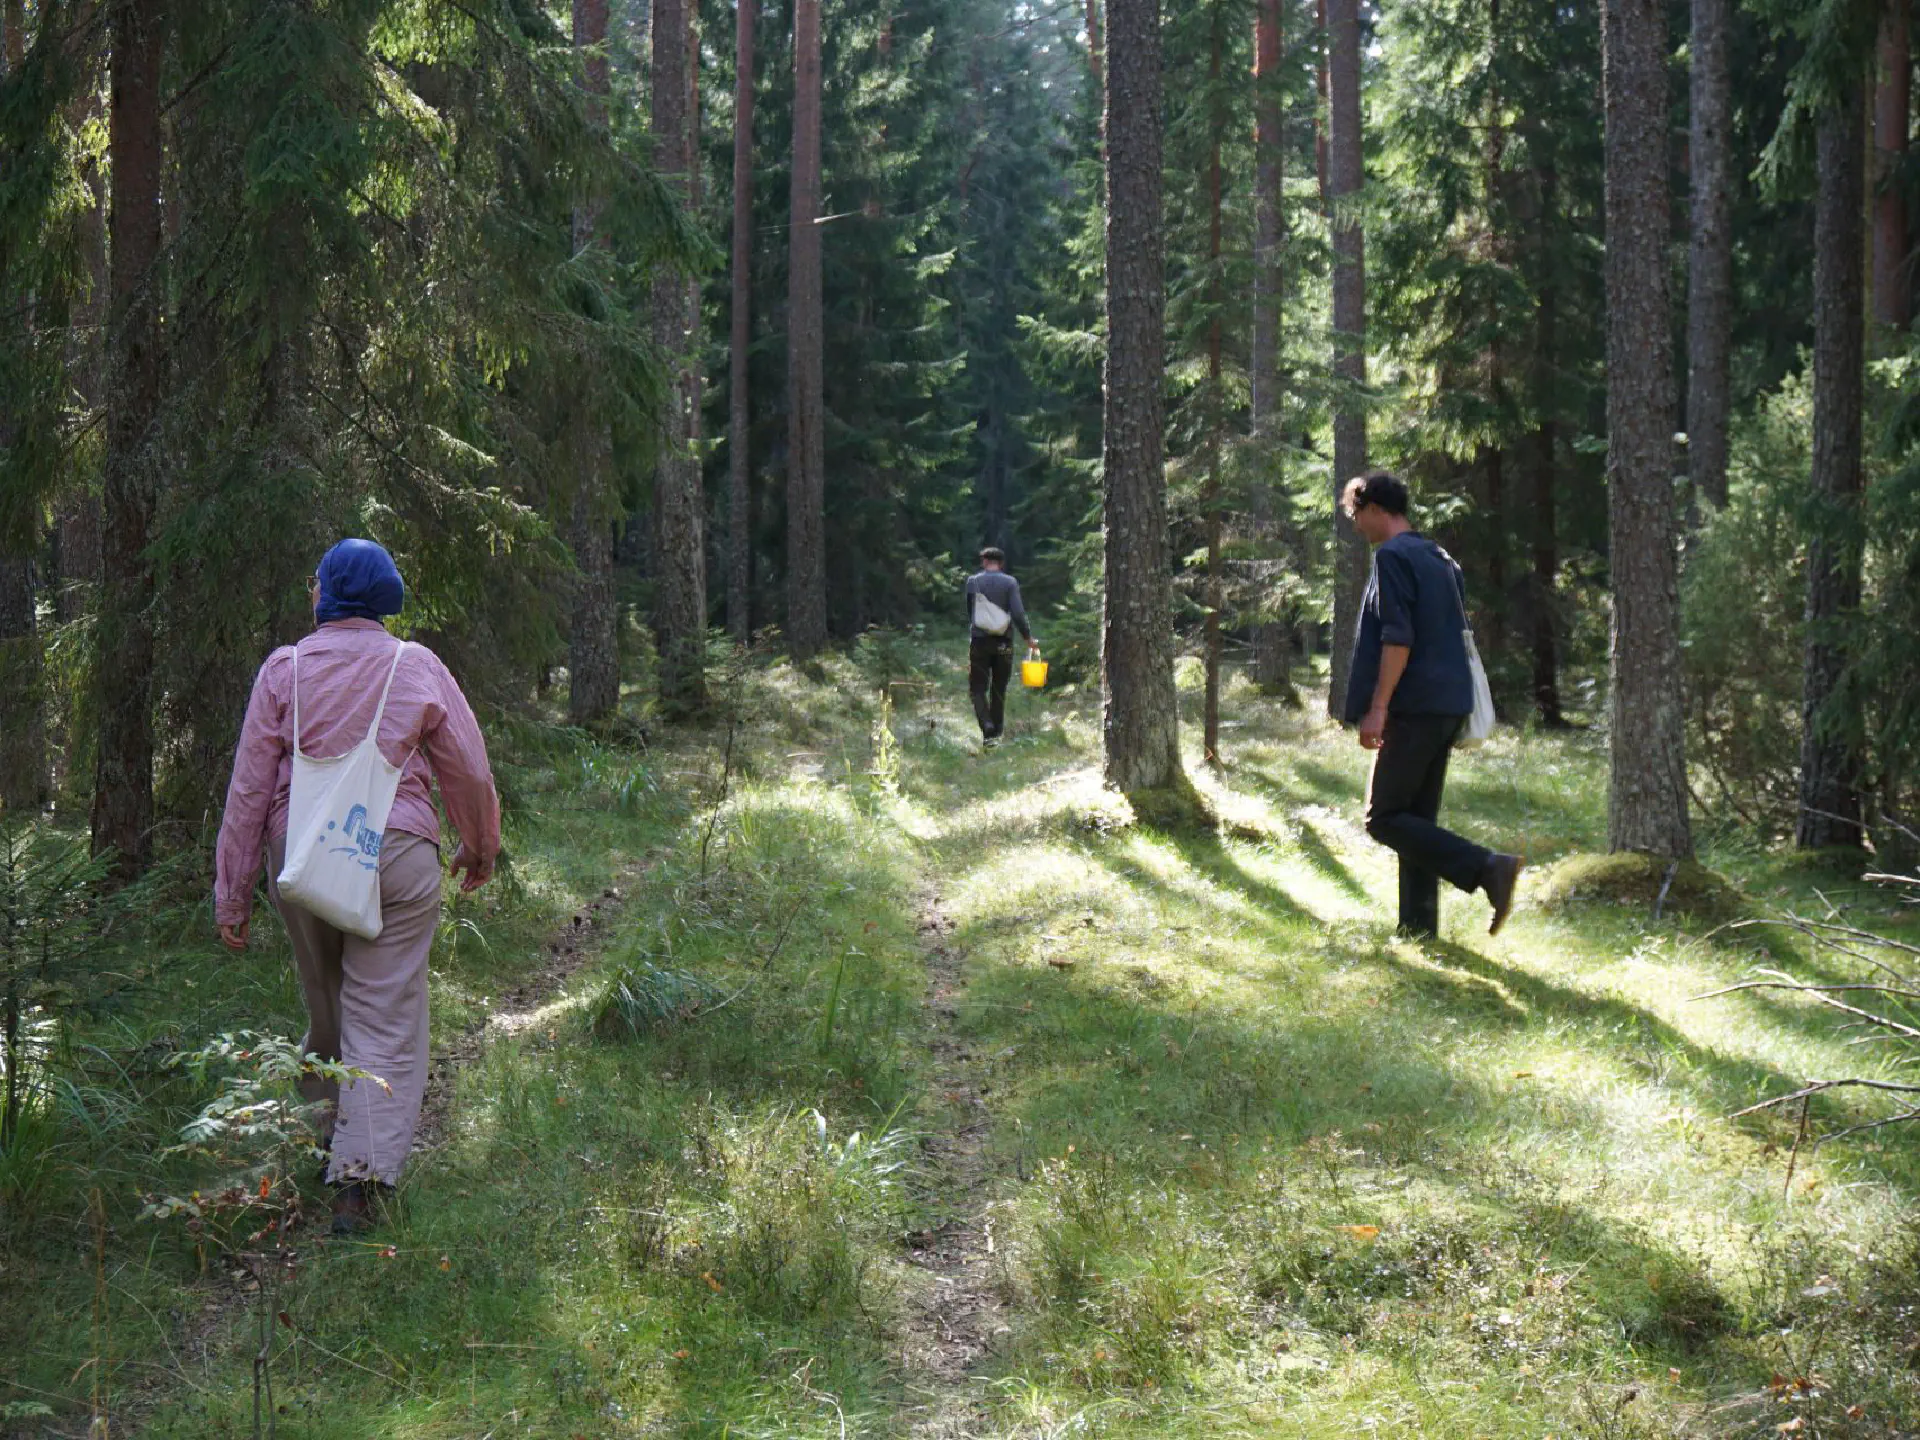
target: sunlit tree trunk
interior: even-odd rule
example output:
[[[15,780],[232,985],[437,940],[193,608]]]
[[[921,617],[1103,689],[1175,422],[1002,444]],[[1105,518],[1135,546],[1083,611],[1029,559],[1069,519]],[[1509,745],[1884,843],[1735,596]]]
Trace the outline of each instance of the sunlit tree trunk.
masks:
[[[1333,715],[1343,712],[1350,654],[1369,565],[1368,547],[1339,512],[1337,496],[1347,480],[1365,471],[1368,464],[1367,419],[1358,393],[1366,382],[1364,237],[1358,216],[1352,210],[1364,182],[1361,124],[1359,0],[1326,0],[1328,103],[1328,201],[1332,217],[1334,370],[1339,386],[1333,419],[1334,556],[1333,637],[1328,708]]]
[[[613,483],[611,435],[606,424],[582,403],[572,420],[571,450],[575,473],[566,531],[576,568],[570,606],[569,645],[569,717],[576,724],[592,724],[613,714],[619,702],[618,608],[613,587],[613,541],[609,516]],[[604,49],[608,20],[608,0],[572,0],[573,42],[581,57],[589,124],[605,126],[608,71]],[[573,216],[574,246],[583,252],[598,244],[594,206],[584,202]]]
[[[751,636],[751,598],[752,556],[749,361],[752,279],[753,126],[756,0],[736,0],[736,53],[729,375],[729,548],[728,631],[737,642],[745,643]]]
[[[821,0],[795,0],[793,131],[788,318],[789,368],[787,640],[795,660],[807,660],[826,648],[827,638],[824,543],[824,445],[822,252],[819,219],[821,180]]]
[[[1796,844],[1802,848],[1860,845],[1862,762],[1857,719],[1842,693],[1850,655],[1849,630],[1858,623],[1862,581],[1862,427],[1864,374],[1865,109],[1863,88],[1841,99],[1821,117],[1816,143],[1814,404],[1812,486],[1819,510],[1808,554],[1800,789]]]
[[[1174,678],[1170,556],[1165,505],[1164,446],[1164,260],[1162,226],[1162,93],[1158,0],[1108,0],[1105,73],[1107,346],[1103,426],[1104,498],[1104,581],[1102,652],[1104,771],[1107,782],[1129,795],[1180,787],[1185,779],[1179,756]]]
[[[1255,182],[1253,307],[1250,364],[1250,422],[1260,471],[1252,495],[1254,532],[1264,548],[1276,542],[1276,481],[1281,451],[1281,389],[1280,334],[1284,291],[1281,262],[1287,236],[1284,203],[1285,114],[1279,89],[1284,37],[1282,0],[1259,0],[1255,30]],[[1254,679],[1261,688],[1294,697],[1290,680],[1291,636],[1283,617],[1259,621],[1254,628]]]
[[[1222,218],[1223,188],[1221,150],[1226,117],[1222,112],[1219,95],[1222,47],[1220,6],[1213,6],[1209,73],[1210,119],[1209,189],[1208,374],[1208,450],[1204,502],[1207,542],[1206,613],[1204,632],[1205,689],[1203,731],[1204,753],[1208,764],[1220,764],[1221,610],[1224,603],[1220,471],[1225,411],[1222,394],[1223,340],[1219,278],[1222,250]]]
[[[696,708],[705,700],[704,659],[706,632],[704,511],[700,466],[694,450],[699,395],[698,288],[690,276],[665,269],[655,275],[653,294],[654,340],[669,368],[670,388],[654,489],[657,522],[656,617],[659,633],[659,689],[662,702],[677,711]],[[655,165],[665,183],[691,208],[695,200],[695,157],[690,38],[692,15],[686,0],[652,0],[652,125]]]
[[[1671,859],[1691,855],[1680,662],[1672,448],[1674,390],[1667,278],[1668,200],[1666,29],[1664,0],[1604,0],[1603,55],[1605,121],[1608,479],[1613,610],[1611,638],[1609,848]]]
[[[1731,152],[1731,88],[1728,54],[1729,0],[1692,0],[1689,160],[1692,186],[1688,328],[1689,373],[1687,395],[1688,472],[1696,493],[1716,509],[1726,504],[1729,432],[1732,289],[1732,238],[1730,220]]]

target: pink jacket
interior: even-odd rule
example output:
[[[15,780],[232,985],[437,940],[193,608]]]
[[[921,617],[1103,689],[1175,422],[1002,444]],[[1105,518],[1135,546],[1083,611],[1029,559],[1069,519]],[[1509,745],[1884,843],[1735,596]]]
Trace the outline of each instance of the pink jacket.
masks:
[[[491,858],[500,848],[499,803],[479,726],[460,688],[442,662],[426,648],[414,644],[399,664],[380,729],[378,747],[389,763],[405,765],[387,827],[439,843],[441,829],[430,786],[437,778],[449,820],[470,853]],[[256,677],[237,750],[216,854],[215,923],[239,926],[248,920],[266,841],[286,835],[292,762],[293,647],[282,647],[271,654]],[[348,619],[322,625],[298,644],[303,753],[323,758],[344,754],[366,737],[397,643],[376,620]]]

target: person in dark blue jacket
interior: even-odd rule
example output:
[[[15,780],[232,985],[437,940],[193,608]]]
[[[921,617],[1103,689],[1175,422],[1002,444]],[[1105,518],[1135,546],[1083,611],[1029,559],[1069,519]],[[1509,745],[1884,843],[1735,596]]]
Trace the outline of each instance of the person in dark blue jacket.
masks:
[[[981,570],[966,581],[964,591],[969,627],[969,692],[986,748],[998,744],[1004,729],[1005,696],[1014,658],[1010,632],[1016,629],[1026,640],[1030,657],[1037,648],[1021,598],[1018,581],[1005,571],[1004,551],[990,545],[979,552]]]
[[[1443,548],[1414,530],[1407,516],[1409,497],[1404,481],[1378,470],[1347,482],[1341,504],[1356,529],[1375,550],[1358,623],[1344,708],[1345,722],[1358,725],[1361,746],[1376,753],[1364,812],[1367,833],[1399,855],[1399,928],[1406,934],[1429,939],[1439,932],[1439,879],[1467,892],[1484,891],[1494,907],[1489,933],[1497,933],[1510,912],[1521,862],[1516,855],[1493,852],[1437,824],[1450,750],[1473,708],[1473,682],[1467,656],[1464,581],[1459,567]]]

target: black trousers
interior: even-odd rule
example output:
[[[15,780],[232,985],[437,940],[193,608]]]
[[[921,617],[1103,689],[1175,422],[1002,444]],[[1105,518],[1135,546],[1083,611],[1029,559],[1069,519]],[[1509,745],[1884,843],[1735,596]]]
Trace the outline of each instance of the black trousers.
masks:
[[[1439,921],[1439,880],[1444,878],[1461,891],[1477,890],[1492,852],[1436,824],[1452,745],[1465,719],[1458,716],[1390,715],[1369,783],[1365,815],[1366,833],[1399,855],[1399,925],[1403,931],[1429,936],[1437,933]]]
[[[984,738],[998,737],[1003,731],[1005,696],[1012,670],[1013,654],[1011,638],[1001,636],[983,636],[970,640],[969,688],[974,710]]]

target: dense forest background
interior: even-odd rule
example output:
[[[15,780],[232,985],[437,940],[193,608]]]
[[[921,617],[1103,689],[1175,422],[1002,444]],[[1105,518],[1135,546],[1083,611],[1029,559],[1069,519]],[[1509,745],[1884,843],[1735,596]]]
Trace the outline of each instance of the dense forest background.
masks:
[[[740,10],[699,0],[574,5],[8,0],[0,104],[0,792],[15,813],[58,801],[130,870],[208,836],[250,678],[263,653],[305,628],[304,579],[330,538],[364,532],[392,548],[413,588],[401,628],[432,641],[484,705],[520,707],[564,683],[576,723],[701,711],[723,634],[808,655],[881,626],[957,631],[956,585],[982,543],[1007,549],[1061,680],[1095,680],[1101,651],[1106,221],[1104,83],[1136,58],[1104,55],[1102,7],[981,0],[812,0]],[[1678,554],[1646,582],[1681,602],[1649,684],[1683,683],[1690,804],[1717,823],[1809,844],[1895,843],[1911,810],[1920,722],[1911,261],[1910,55],[1905,1],[1603,6],[1586,0],[1194,0],[1157,20],[1159,111],[1167,543],[1180,645],[1285,692],[1326,655],[1337,694],[1362,557],[1332,515],[1333,481],[1374,463],[1410,478],[1421,523],[1463,562],[1502,713],[1522,724],[1609,723],[1609,614],[1633,555]],[[1650,382],[1640,430],[1656,434],[1654,530],[1609,511],[1609,323],[1652,314],[1610,373]],[[1644,265],[1607,243],[1610,167],[1656,214]],[[1603,72],[1603,19],[1652,40],[1641,90]],[[1608,105],[1637,106],[1646,143],[1633,152]],[[1609,297],[1609,283],[1649,286],[1650,311]],[[1632,848],[1684,850],[1683,824]]]

